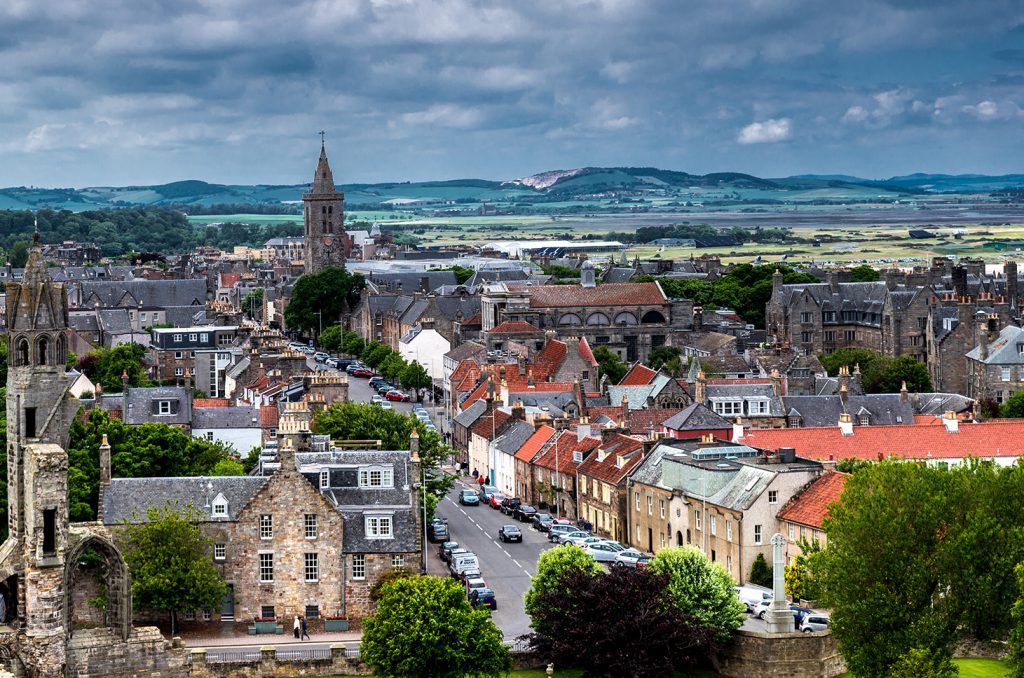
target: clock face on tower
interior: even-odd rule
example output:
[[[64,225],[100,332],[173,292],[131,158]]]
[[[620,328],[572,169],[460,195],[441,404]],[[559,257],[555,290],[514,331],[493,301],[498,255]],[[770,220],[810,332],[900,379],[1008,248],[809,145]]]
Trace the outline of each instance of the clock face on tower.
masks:
[[[331,238],[325,238],[323,242],[325,246],[330,247],[331,247],[333,243],[333,239]]]

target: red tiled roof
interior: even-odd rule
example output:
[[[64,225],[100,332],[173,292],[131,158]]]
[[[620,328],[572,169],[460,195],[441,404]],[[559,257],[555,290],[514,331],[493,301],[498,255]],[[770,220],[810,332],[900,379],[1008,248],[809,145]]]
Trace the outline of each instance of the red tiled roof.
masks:
[[[234,286],[242,279],[242,275],[239,273],[220,273],[220,281],[221,287],[229,288]]]
[[[515,458],[525,462],[529,463],[541,448],[554,434],[556,430],[545,425],[538,428],[535,432],[521,447],[515,454]]]
[[[823,519],[827,516],[830,505],[838,501],[848,478],[847,474],[835,472],[827,472],[814,480],[788,502],[778,514],[778,519],[818,528],[822,526]]]
[[[463,326],[482,325],[482,318],[481,313],[478,312],[469,318],[463,321],[462,324]]]
[[[486,413],[479,418],[471,427],[470,431],[487,439],[492,440],[492,430],[496,436],[501,434],[501,427],[507,420],[511,418],[511,414],[496,409],[493,414],[493,425],[492,422],[492,413]]]
[[[528,322],[522,321],[504,321],[487,332],[490,333],[502,333],[506,334],[521,333],[541,333],[540,329]]]
[[[193,401],[193,408],[220,407],[228,407],[230,403],[228,399],[224,398],[195,398]]]
[[[567,347],[564,342],[557,340],[549,340],[539,352],[534,356],[533,365],[545,371],[546,374],[557,370],[564,360],[567,354]]]
[[[580,357],[592,365],[596,367],[598,363],[585,337],[581,337],[578,350]]]
[[[530,287],[530,308],[568,307],[632,306],[641,305],[663,305],[669,303],[658,284],[653,281],[643,283],[611,283],[589,288],[573,285],[547,285]]]
[[[533,460],[533,464],[550,470],[557,470],[561,472],[569,472],[570,468],[574,472],[579,463],[573,461],[573,453],[579,451],[586,457],[587,453],[597,448],[601,442],[601,438],[588,436],[580,439],[575,431],[563,430],[556,436],[549,440],[546,448]]]
[[[262,405],[260,409],[260,418],[261,426],[268,427],[277,427],[279,423],[280,415],[279,407],[276,405]]]
[[[944,426],[925,424],[878,426],[854,426],[854,434],[844,436],[838,427],[765,429],[752,429],[745,431],[742,443],[763,449],[795,448],[798,456],[815,460],[846,459],[876,460],[880,458],[911,459],[979,457],[983,458],[1024,456],[1024,419],[1004,419],[975,423],[959,422],[958,433],[949,433]]]
[[[658,372],[651,369],[638,362],[633,365],[620,382],[618,386],[640,386],[650,384]]]
[[[642,441],[636,438],[616,433],[611,439],[599,446],[597,454],[592,455],[583,461],[577,469],[577,473],[601,480],[615,485],[624,477],[640,462],[643,457],[642,449],[643,445]],[[618,457],[627,457],[620,469],[617,463]],[[607,451],[607,455],[603,460],[599,461],[601,450]]]

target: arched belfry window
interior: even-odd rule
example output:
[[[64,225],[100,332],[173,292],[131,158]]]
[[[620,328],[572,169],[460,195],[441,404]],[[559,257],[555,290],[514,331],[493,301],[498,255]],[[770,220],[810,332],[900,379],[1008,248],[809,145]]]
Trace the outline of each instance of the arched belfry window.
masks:
[[[68,357],[67,346],[67,338],[62,333],[57,340],[57,349],[56,364],[62,365],[66,362]]]
[[[41,365],[46,365],[49,355],[49,341],[46,337],[42,337],[38,340],[36,356],[36,364]]]
[[[29,365],[29,343],[27,339],[22,338],[18,341],[17,348],[17,365],[24,366]]]

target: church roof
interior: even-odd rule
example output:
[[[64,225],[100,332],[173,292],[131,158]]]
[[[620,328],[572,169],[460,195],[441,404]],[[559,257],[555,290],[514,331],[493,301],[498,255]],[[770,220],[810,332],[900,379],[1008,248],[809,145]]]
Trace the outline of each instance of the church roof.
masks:
[[[310,194],[328,194],[337,192],[332,173],[326,154],[325,148],[322,144],[319,160],[311,187]]]

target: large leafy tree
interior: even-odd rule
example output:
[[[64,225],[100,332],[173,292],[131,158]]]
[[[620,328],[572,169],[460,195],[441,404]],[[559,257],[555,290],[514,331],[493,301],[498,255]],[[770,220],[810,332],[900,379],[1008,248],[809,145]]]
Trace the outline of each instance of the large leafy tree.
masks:
[[[332,325],[324,330],[318,339],[318,344],[321,349],[334,353],[342,351],[343,333],[340,325]]]
[[[1024,562],[1017,565],[1014,571],[1019,595],[1012,608],[1011,612],[1012,626],[1009,638],[1010,659],[1013,669],[1011,678],[1024,678]]]
[[[417,390],[431,387],[433,382],[426,370],[418,361],[413,360],[408,362],[399,375],[399,381],[404,388]]]
[[[373,341],[366,345],[361,353],[361,359],[370,367],[376,369],[388,359],[394,352],[390,347],[384,344]]]
[[[998,413],[1000,417],[1009,418],[1024,418],[1024,391],[1017,391],[998,407]]]
[[[651,369],[657,370],[664,366],[668,373],[676,377],[680,376],[682,370],[681,349],[671,346],[663,345],[655,348],[651,351],[648,359],[647,364]]]
[[[900,391],[903,382],[911,392],[929,392],[933,389],[927,366],[908,356],[896,357],[888,356],[866,349],[841,349],[818,357],[830,375],[835,376],[841,367],[846,366],[853,370],[856,366],[860,366],[862,387],[866,393],[894,393]]]
[[[142,345],[132,343],[122,344],[110,349],[101,349],[82,357],[77,363],[82,371],[94,381],[98,381],[107,393],[121,392],[123,388],[123,375],[127,372],[129,388],[140,387],[150,385],[142,362],[147,350]],[[90,369],[95,370],[93,375],[88,374]]]
[[[598,362],[599,374],[603,376],[607,376],[611,384],[618,384],[628,371],[628,366],[614,353],[604,346],[599,346],[593,350],[594,358]]]
[[[531,635],[531,644],[542,658],[553,660],[556,665],[569,665],[581,667],[587,676],[627,677],[667,676],[694,663],[700,653],[709,646],[714,633],[694,618],[683,614],[667,593],[668,575],[657,574],[646,569],[612,568],[609,573],[592,574],[579,569],[570,571],[561,581],[561,585],[538,595],[538,616],[533,619],[548,633]]]
[[[227,591],[227,585],[213,564],[211,555],[212,541],[202,535],[199,526],[199,514],[194,507],[168,503],[162,507],[150,507],[143,522],[126,522],[123,533],[125,558],[132,575],[132,591],[134,608],[141,610],[158,610],[170,613],[173,633],[176,625],[176,610],[214,609],[219,605]]]
[[[341,349],[344,354],[350,356],[360,356],[367,344],[364,339],[354,332],[344,332]]]
[[[851,268],[851,282],[869,282],[878,281],[880,277],[879,272],[868,264],[862,264]]]
[[[568,577],[574,573],[581,572],[588,576],[595,576],[603,572],[601,566],[588,554],[577,546],[568,546],[548,550],[542,553],[537,563],[537,571],[525,596],[525,611],[531,618],[531,626],[538,634],[551,636],[552,631],[545,623],[547,612],[545,595],[564,587]]]
[[[346,308],[351,309],[358,303],[360,292],[366,284],[362,275],[349,273],[346,269],[331,267],[314,274],[303,275],[294,285],[291,297],[284,314],[285,322],[289,328],[308,334],[313,334],[336,323],[341,317]]]
[[[711,562],[705,554],[693,546],[662,548],[655,555],[650,564],[652,572],[669,576],[667,590],[672,600],[681,612],[696,618],[703,627],[711,630],[717,641],[724,642],[743,624],[745,607],[735,594],[735,582],[722,566]]]
[[[511,656],[502,642],[502,634],[490,618],[488,611],[471,607],[460,584],[448,578],[418,576],[399,578],[381,587],[381,597],[374,615],[364,619],[360,654],[363,661],[373,667],[374,675],[390,678],[451,678],[504,676],[511,668]]]

